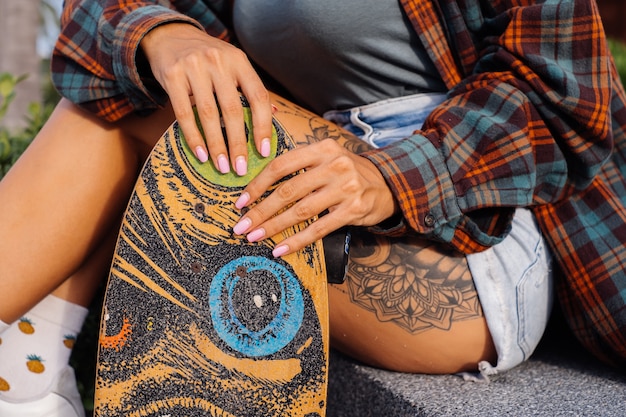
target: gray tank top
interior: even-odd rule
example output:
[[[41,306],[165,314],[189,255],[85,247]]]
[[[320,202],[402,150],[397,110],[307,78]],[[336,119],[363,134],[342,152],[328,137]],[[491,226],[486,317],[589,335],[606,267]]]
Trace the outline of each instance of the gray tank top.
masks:
[[[299,103],[320,114],[326,111],[363,105],[389,98],[427,92],[446,92],[444,84],[397,0],[235,0],[234,5],[234,28],[239,41],[252,60],[289,91]]]

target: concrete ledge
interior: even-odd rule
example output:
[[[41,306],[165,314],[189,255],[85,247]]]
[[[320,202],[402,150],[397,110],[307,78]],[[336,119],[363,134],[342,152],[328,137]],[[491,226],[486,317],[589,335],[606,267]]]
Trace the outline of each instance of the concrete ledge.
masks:
[[[435,376],[403,374],[384,371],[362,365],[335,351],[331,355],[328,407],[328,417],[365,417],[472,416],[612,416],[621,417],[626,416],[626,375],[602,364],[586,353],[574,338],[562,329],[563,324],[551,324],[543,340],[530,360],[510,371],[492,378],[490,384],[467,382],[457,376]]]

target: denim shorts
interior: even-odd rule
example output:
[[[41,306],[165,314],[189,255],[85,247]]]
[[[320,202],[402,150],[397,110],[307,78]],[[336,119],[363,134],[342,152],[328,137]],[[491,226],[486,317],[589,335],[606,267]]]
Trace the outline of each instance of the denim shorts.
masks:
[[[551,312],[553,297],[553,277],[551,271],[551,257],[531,210],[520,208],[515,211],[510,234],[500,243],[485,251],[467,256],[468,264],[498,356],[496,365],[483,362],[477,365],[481,374],[487,376],[510,369],[529,358],[541,339]],[[446,98],[444,94],[420,94],[386,100],[345,110],[327,112],[324,117],[343,127],[374,147],[380,147],[411,135],[415,130],[420,129],[425,119],[432,110]]]

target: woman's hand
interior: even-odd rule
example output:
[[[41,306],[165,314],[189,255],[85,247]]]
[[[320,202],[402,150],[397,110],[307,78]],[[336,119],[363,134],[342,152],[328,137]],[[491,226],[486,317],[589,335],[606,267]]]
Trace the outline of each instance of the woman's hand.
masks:
[[[244,190],[235,205],[240,209],[259,199],[278,180],[302,169],[306,171],[282,183],[266,198],[255,205],[242,217],[234,228],[236,234],[245,234],[248,240],[254,242],[274,235],[294,225],[311,218],[327,209],[330,213],[320,218],[305,229],[283,241],[274,249],[273,254],[278,257],[296,251],[345,225],[371,226],[377,224],[393,215],[397,209],[395,200],[381,173],[371,161],[346,150],[334,140],[329,139],[306,146],[299,147],[274,159]]]
[[[243,51],[228,43],[212,37],[194,26],[186,23],[169,23],[157,27],[146,34],[140,44],[155,77],[169,96],[175,115],[184,133],[187,143],[201,162],[206,162],[210,158],[221,173],[229,173],[231,164],[239,176],[247,173],[247,150],[242,107],[239,88],[248,101],[252,112],[255,145],[261,155],[269,156],[272,127],[271,121],[272,110],[268,92]],[[206,137],[206,144],[196,124],[193,108],[194,102]],[[223,123],[228,139],[228,149],[222,134],[222,125],[218,105],[221,112]]]

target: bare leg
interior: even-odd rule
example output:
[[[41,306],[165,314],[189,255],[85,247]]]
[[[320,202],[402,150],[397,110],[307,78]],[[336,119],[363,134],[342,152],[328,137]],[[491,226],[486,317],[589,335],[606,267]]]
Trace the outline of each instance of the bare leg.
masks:
[[[329,292],[331,311],[331,335],[333,346],[368,364],[397,371],[427,373],[452,373],[467,370],[476,371],[479,360],[488,360],[493,363],[495,351],[465,257],[461,255],[445,251],[430,242],[414,238],[396,239],[377,237],[362,231],[354,236],[347,280],[343,285],[330,285]]]
[[[331,342],[333,346],[368,364],[396,371],[427,373],[449,373],[477,369],[477,363],[482,360],[495,360],[496,353],[464,255],[443,250],[430,242],[414,238],[391,239],[374,236],[362,230],[354,235],[347,281],[341,285],[329,285]],[[346,147],[357,153],[365,150],[365,144],[357,138],[326,121],[278,97],[272,97],[279,110],[275,115],[300,146],[330,137],[339,141]]]
[[[171,115],[151,120],[132,118],[119,124],[108,124],[62,100],[36,139],[0,184],[0,291],[0,320],[10,323],[55,289],[57,296],[84,305],[88,304],[98,283],[108,265],[120,217],[133,187],[140,164],[147,152],[150,134],[157,135],[151,140],[156,141],[171,119]],[[144,137],[137,138],[128,132],[141,132],[136,126],[145,123]]]
[[[147,152],[172,120],[169,108],[146,119],[132,117],[115,125],[106,124],[63,100],[36,140],[0,184],[0,320],[11,323],[51,291],[60,297],[83,305],[87,304],[109,264],[119,220],[135,181],[138,169]],[[478,360],[495,358],[494,349],[464,257],[443,252],[423,241],[372,241],[371,236],[356,237],[348,282],[340,286],[330,286],[331,337],[336,347],[367,363],[395,370],[415,372],[453,372],[474,368]],[[275,96],[279,111],[276,116],[300,144],[332,136],[357,153],[364,145],[359,140],[344,133],[331,124]],[[403,304],[382,289],[400,288]],[[380,285],[371,287],[378,278]]]
[[[116,240],[118,229],[117,227],[113,227],[110,234],[101,243],[85,260],[78,270],[67,279],[60,284],[52,293],[55,296],[70,302],[83,306],[88,307],[102,280],[106,278],[106,275],[110,267]]]

